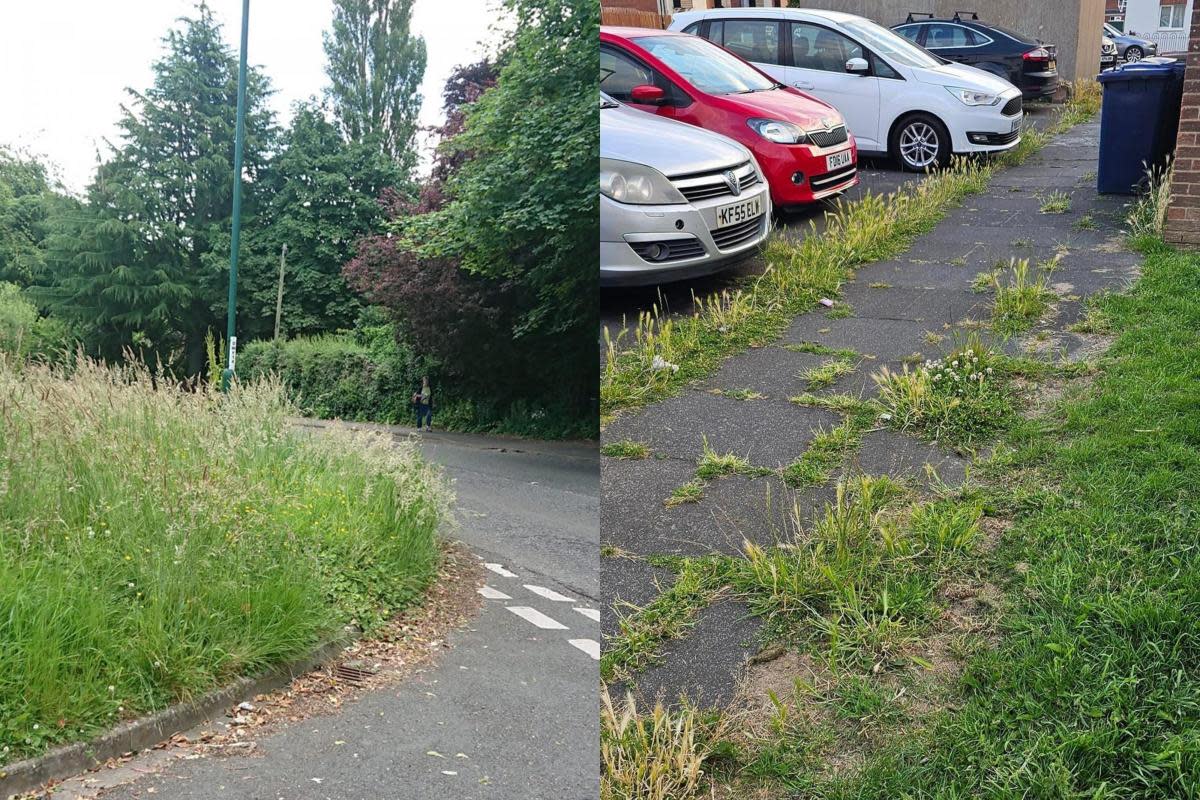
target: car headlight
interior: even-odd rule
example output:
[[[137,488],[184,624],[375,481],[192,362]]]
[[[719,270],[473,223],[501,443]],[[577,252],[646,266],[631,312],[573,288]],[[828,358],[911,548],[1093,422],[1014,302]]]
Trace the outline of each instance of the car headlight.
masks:
[[[967,106],[989,106],[997,104],[1000,99],[999,95],[960,87],[947,86],[946,89],[955,97]]]
[[[649,166],[620,160],[600,158],[600,190],[602,194],[620,203],[653,205],[664,204],[681,204],[687,202],[685,198],[662,173]]]
[[[807,141],[806,133],[797,125],[784,121],[760,118],[751,118],[746,121],[748,126],[762,137],[776,143],[799,144]]]

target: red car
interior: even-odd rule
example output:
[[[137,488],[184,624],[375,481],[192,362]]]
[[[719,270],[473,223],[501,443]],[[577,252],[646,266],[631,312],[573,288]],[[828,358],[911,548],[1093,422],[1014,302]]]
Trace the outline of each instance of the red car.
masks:
[[[685,122],[728,136],[752,150],[769,183],[774,204],[783,207],[810,203],[846,190],[858,183],[856,144],[838,110],[816,98],[783,85],[735,55],[706,39],[686,34],[653,29],[602,27],[600,34],[600,89],[615,99],[639,109]]]

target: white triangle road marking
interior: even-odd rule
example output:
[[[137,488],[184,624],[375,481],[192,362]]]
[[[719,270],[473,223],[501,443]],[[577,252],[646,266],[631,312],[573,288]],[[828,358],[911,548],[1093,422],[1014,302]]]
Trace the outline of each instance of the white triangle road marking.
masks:
[[[573,610],[594,621],[599,621],[601,615],[599,609],[586,608],[580,607],[575,607]]]
[[[504,568],[503,564],[495,563],[485,563],[484,566],[489,570],[502,577],[511,578],[519,577],[516,574]]]
[[[539,628],[547,630],[568,630],[566,626],[537,610],[531,607],[515,606],[505,606],[509,611],[522,618]]]
[[[486,585],[477,589],[477,592],[485,598],[493,600],[511,600],[510,596],[489,586]]]
[[[569,643],[578,649],[589,655],[594,660],[599,660],[600,656],[600,646],[597,641],[590,639],[569,639]]]
[[[555,602],[574,602],[576,599],[561,594],[548,588],[536,585],[525,584],[524,588],[542,597]]]

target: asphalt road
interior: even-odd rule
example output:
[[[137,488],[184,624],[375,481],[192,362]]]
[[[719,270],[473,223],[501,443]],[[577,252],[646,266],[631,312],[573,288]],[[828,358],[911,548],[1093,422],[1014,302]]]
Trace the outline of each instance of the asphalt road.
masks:
[[[192,800],[593,800],[598,796],[598,700],[599,612],[598,608],[599,466],[596,445],[524,442],[520,440],[435,433],[423,435],[421,447],[430,459],[444,466],[458,496],[459,529],[453,534],[484,560],[488,568],[481,614],[468,627],[449,636],[452,646],[434,668],[401,684],[370,693],[332,715],[296,723],[258,741],[257,756],[180,760],[129,780],[130,768],[139,773],[136,760],[123,771],[129,781],[98,794],[105,800],[154,797]]]

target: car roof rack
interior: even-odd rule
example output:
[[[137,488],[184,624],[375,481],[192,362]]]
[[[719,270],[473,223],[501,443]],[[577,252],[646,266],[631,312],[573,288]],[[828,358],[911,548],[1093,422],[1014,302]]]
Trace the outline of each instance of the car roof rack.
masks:
[[[977,11],[955,11],[952,19],[956,22],[962,22],[961,16],[965,14],[970,14],[970,19],[977,22],[979,18]]]
[[[915,21],[915,16],[922,16],[930,19],[934,19],[934,14],[930,12],[915,12],[909,11],[905,20],[905,24],[911,23]]]

